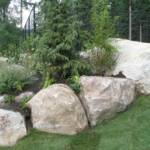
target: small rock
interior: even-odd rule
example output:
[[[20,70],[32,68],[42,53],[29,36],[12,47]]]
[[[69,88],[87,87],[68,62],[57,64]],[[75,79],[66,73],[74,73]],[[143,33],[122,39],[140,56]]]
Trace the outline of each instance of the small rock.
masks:
[[[27,91],[23,93],[22,93],[15,97],[15,102],[19,103],[26,98],[30,98],[34,96],[34,93],[31,91]]]
[[[5,95],[1,95],[0,98],[0,103],[3,103],[5,99]]]
[[[15,112],[2,109],[0,109],[0,146],[12,146],[17,143],[16,142],[27,134],[26,128],[25,125],[24,118],[20,115],[22,114],[18,113]]]

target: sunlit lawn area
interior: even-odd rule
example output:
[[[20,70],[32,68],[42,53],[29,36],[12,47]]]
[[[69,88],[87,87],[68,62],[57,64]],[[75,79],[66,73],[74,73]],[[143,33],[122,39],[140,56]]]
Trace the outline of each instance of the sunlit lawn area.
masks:
[[[135,102],[126,112],[122,113],[121,113],[116,117],[108,121],[106,121],[94,128],[86,131],[75,136],[64,136],[42,133],[37,131],[31,130],[29,132],[28,136],[27,136],[18,143],[15,147],[9,148],[0,148],[0,150],[150,150],[150,97],[142,96],[135,101]]]

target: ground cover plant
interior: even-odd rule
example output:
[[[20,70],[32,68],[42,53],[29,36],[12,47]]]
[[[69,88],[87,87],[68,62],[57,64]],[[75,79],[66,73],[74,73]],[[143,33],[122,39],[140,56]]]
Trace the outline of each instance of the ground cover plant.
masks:
[[[18,68],[13,66],[9,66],[5,67],[1,67],[0,76],[0,94],[4,94],[19,92],[23,91],[23,90],[26,86],[31,84],[30,81],[31,81],[30,79],[32,75],[32,73],[25,69],[20,66],[22,68]]]

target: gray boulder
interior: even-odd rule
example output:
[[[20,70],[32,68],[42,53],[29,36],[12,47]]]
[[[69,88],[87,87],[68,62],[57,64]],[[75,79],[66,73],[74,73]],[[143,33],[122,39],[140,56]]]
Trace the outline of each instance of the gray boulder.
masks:
[[[80,98],[86,110],[89,121],[91,125],[91,126],[95,126],[97,123],[109,118],[113,116],[118,112],[124,111],[127,107],[128,105],[132,103],[135,97],[135,85],[133,81],[132,80],[116,78],[102,77],[93,76],[87,77],[89,76],[84,76],[80,78],[81,88]]]
[[[42,90],[33,97],[28,103],[28,105],[31,110],[31,112],[33,127],[41,131],[44,131],[50,133],[66,134],[70,135],[75,134],[81,131],[87,127],[88,125],[86,115],[80,101],[73,91],[66,85],[62,84],[55,84],[47,88]]]
[[[16,112],[9,111],[2,109],[0,109],[0,146],[12,146],[17,143],[16,142],[27,134],[27,133],[25,125],[24,119],[21,115],[20,113],[16,113]]]

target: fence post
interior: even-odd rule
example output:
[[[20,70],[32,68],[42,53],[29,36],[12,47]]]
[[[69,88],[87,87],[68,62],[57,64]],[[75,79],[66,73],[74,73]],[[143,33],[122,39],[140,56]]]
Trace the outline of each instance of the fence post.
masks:
[[[142,24],[140,22],[140,42],[142,42]]]
[[[36,31],[36,19],[35,21],[36,17],[35,10],[36,7],[34,3],[33,10],[33,22],[34,34]]]
[[[20,4],[21,2],[21,29],[23,29],[23,0],[21,0]]]
[[[129,0],[129,40],[132,40],[132,0]]]
[[[24,27],[21,28],[24,30],[25,37],[24,35],[25,39],[26,37],[31,35],[32,32],[34,32],[35,34],[36,30],[36,11],[35,13],[36,9],[36,4],[34,3],[27,2],[23,0],[21,1],[23,2],[27,5],[33,6],[32,7],[32,9],[31,9],[28,17],[26,22],[25,23]]]

